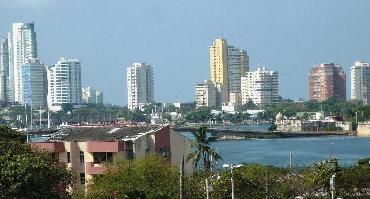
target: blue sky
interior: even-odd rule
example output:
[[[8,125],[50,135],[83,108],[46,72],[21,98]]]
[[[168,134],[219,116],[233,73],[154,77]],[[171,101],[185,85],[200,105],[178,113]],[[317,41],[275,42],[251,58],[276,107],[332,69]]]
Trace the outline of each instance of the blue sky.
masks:
[[[127,104],[126,75],[126,67],[134,62],[145,62],[153,65],[155,80],[155,101],[171,102],[178,101],[186,102],[194,100],[194,85],[209,77],[209,46],[216,37],[222,34],[229,44],[247,50],[250,57],[250,66],[253,71],[258,65],[279,71],[279,91],[282,98],[308,98],[308,85],[307,74],[314,63],[333,62],[343,65],[347,74],[347,98],[349,97],[350,83],[349,67],[356,60],[370,61],[370,1],[366,0],[277,0],[155,0],[121,0],[0,0],[0,37],[5,37],[13,22],[35,22],[35,28],[37,33],[39,56],[45,64],[54,64],[61,57],[81,59],[83,66],[83,85],[101,88],[104,92],[105,102],[123,105]]]

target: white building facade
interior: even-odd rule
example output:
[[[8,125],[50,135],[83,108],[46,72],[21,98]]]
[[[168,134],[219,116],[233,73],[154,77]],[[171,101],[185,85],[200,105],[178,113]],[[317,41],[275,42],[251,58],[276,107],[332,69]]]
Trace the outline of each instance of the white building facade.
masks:
[[[26,63],[21,66],[22,86],[22,104],[39,108],[45,108],[47,104],[47,81],[46,70],[45,65],[41,63],[39,59],[33,58],[27,60]]]
[[[127,80],[128,102],[128,109],[131,110],[141,109],[144,106],[150,103],[154,102],[154,88],[153,67],[145,63],[134,63],[129,67],[127,69]]]
[[[21,67],[28,59],[33,58],[37,58],[37,47],[36,34],[34,30],[34,23],[14,23],[12,28],[12,32],[8,33],[9,57],[9,72],[8,93],[8,97],[9,101],[22,102],[22,82]]]
[[[82,101],[83,103],[94,104],[103,104],[103,92],[101,90],[90,87],[85,87],[87,88],[82,88]]]
[[[49,109],[53,111],[57,111],[61,110],[63,104],[71,104],[76,105],[81,104],[82,100],[81,99],[82,95],[81,74],[81,64],[79,60],[68,60],[62,57],[58,62],[58,63],[51,67],[47,70],[48,88],[48,105]]]
[[[7,93],[8,71],[9,69],[9,57],[8,44],[8,40],[6,39],[0,39],[0,101],[6,101]]]
[[[363,104],[368,105],[370,101],[370,66],[368,62],[356,61],[352,67],[351,65],[351,99],[354,100],[359,100],[363,102]]]
[[[211,80],[203,80],[205,81],[201,84],[197,84],[195,90],[195,94],[196,108],[203,107],[213,107],[217,106],[217,89]]]
[[[270,104],[275,103],[279,101],[278,88],[278,72],[274,71],[268,71],[265,67],[261,67],[256,70],[258,71],[250,72],[246,72],[245,76],[241,77],[241,81],[242,103],[245,104],[250,100],[254,103],[258,105]]]

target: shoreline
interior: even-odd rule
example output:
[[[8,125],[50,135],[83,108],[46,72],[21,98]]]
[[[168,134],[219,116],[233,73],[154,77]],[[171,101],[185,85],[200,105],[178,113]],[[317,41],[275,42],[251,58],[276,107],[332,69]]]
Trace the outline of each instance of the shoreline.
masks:
[[[214,137],[218,140],[232,140],[255,139],[272,139],[283,138],[306,137],[311,137],[332,136],[352,136],[357,135],[353,132],[339,131],[318,131],[292,132],[271,131],[255,130],[243,130],[226,128],[208,128],[207,131]],[[176,131],[195,131],[200,127],[179,127],[173,126],[172,129]]]

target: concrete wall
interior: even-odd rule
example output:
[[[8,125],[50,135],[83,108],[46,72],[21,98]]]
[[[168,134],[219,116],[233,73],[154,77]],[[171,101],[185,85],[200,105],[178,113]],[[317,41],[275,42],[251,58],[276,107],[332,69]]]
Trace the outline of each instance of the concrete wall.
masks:
[[[186,160],[187,155],[192,152],[192,148],[191,146],[192,142],[193,141],[188,138],[180,133],[171,129],[170,131],[170,135],[171,155],[171,165],[179,168],[181,164],[182,155],[186,156],[185,157],[185,169],[184,169],[186,173],[191,173],[193,170],[193,164],[191,160],[190,159],[188,163]]]
[[[360,136],[370,136],[370,123],[359,123],[357,127],[357,135]]]

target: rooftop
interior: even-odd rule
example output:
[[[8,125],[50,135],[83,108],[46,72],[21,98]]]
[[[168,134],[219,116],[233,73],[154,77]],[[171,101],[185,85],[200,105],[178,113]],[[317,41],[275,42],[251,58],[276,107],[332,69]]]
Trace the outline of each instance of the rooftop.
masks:
[[[60,130],[51,137],[48,141],[74,141],[78,142],[93,141],[108,141],[129,140],[133,140],[141,136],[141,135],[160,130],[163,126],[154,125],[149,126],[119,127],[105,126],[99,126],[95,127],[91,126],[87,126],[71,127]]]

